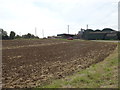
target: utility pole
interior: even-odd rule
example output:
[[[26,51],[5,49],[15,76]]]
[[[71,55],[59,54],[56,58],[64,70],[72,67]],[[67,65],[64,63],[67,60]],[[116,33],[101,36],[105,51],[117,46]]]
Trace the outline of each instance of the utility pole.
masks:
[[[120,0],[118,3],[118,31],[120,31]]]
[[[68,26],[68,35],[69,33],[69,24]]]
[[[37,36],[37,28],[35,26],[35,36]]]
[[[21,32],[19,34],[21,37]]]
[[[88,29],[88,25],[87,23],[87,28],[85,29]]]
[[[42,28],[42,34],[44,39],[44,30]]]

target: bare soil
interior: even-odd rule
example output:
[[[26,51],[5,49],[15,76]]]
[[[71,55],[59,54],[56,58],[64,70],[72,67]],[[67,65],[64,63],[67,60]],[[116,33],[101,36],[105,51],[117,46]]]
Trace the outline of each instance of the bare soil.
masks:
[[[2,50],[3,56],[2,54],[3,71],[2,76],[3,74],[3,88],[23,88],[28,87],[26,88],[36,87],[42,85],[46,83],[50,83],[52,81],[50,80],[64,78],[65,76],[70,75],[76,72],[86,68],[93,64],[97,63],[104,60],[116,47],[117,45],[113,43],[107,43],[87,41],[78,41],[50,40],[11,40],[9,41],[3,41],[3,46]]]

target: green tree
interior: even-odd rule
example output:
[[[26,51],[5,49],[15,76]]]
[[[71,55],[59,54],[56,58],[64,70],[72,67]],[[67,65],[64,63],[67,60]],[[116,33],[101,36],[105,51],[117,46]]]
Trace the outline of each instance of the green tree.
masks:
[[[0,39],[6,40],[9,39],[8,34],[7,36],[7,32],[2,29],[0,29]]]
[[[22,37],[27,39],[32,38],[32,34],[28,33],[29,34],[22,35]]]
[[[33,38],[39,39],[39,37],[37,36],[32,35],[34,34],[27,33],[29,34],[22,35],[22,38],[28,39]]]
[[[15,38],[17,39],[22,37],[20,35],[16,35]]]
[[[15,33],[16,32],[12,31],[10,33],[10,39],[14,39],[15,37]]]
[[[29,32],[27,35],[28,38],[31,38],[32,36]]]

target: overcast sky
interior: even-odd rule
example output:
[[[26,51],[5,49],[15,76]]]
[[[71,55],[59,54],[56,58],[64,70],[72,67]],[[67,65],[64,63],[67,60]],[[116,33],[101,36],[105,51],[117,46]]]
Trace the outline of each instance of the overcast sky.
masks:
[[[70,33],[73,34],[78,33],[78,32],[81,28],[86,29],[86,25],[88,24],[90,29],[96,29],[111,28],[117,30],[118,30],[118,4],[119,0],[0,0],[0,28],[2,28],[9,33],[10,31],[14,31],[18,34],[25,34],[30,33],[35,34],[35,26],[37,29],[37,35],[40,37],[42,37],[42,30],[44,30],[44,36],[50,36],[59,34],[63,33],[67,33],[67,25],[70,25]]]

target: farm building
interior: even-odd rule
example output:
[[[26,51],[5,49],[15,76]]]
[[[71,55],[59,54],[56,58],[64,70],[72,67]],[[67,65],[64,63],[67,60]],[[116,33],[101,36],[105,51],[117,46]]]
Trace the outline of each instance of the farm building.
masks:
[[[91,32],[83,34],[83,38],[85,39],[92,40],[116,40],[117,38],[117,32],[108,33],[106,32]]]
[[[83,38],[83,34],[85,30],[86,29],[82,29],[81,27],[81,31],[79,31],[77,35],[77,39],[79,39]]]
[[[57,34],[57,36],[61,36],[62,38],[66,39],[70,37],[75,38],[77,36],[73,34]]]
[[[48,39],[61,39],[63,37],[59,36],[48,36]]]
[[[104,29],[101,31],[97,31],[99,30],[94,31],[90,29],[86,30],[83,30],[85,31],[81,34],[77,33],[82,36],[79,36],[80,38],[88,40],[117,40],[118,38],[118,31],[110,30],[111,29],[106,30],[108,29]]]

